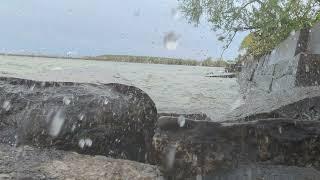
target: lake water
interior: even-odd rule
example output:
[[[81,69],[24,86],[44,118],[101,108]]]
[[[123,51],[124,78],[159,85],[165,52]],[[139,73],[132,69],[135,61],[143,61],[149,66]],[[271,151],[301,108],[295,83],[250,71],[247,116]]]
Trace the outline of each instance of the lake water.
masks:
[[[35,80],[56,81],[82,82],[99,83],[108,83],[113,82],[131,85],[138,87],[148,93],[155,102],[159,112],[194,113],[205,113],[213,119],[217,119],[227,113],[239,104],[239,87],[235,78],[213,78],[205,77],[206,73],[223,71],[223,68],[188,66],[169,65],[147,64],[116,62],[92,61],[82,60],[29,57],[7,56],[0,56],[0,76],[6,76],[31,79]]]

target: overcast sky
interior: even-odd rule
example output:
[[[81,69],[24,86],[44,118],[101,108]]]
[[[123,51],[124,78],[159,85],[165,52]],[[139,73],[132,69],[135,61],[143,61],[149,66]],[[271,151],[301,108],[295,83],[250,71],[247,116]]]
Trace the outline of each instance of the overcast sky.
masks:
[[[209,26],[205,23],[196,28],[187,22],[184,18],[173,12],[178,5],[177,0],[5,0],[1,2],[0,11],[0,52],[23,53],[38,53],[54,55],[64,55],[68,54],[80,56],[109,54],[132,55],[158,56],[202,59],[209,56],[214,57],[219,57],[222,49],[222,44],[218,41],[215,33],[211,31]],[[237,36],[231,47],[225,53],[224,57],[230,59],[237,55],[239,45],[244,35]],[[164,36],[170,32],[173,32],[179,37],[177,46],[166,47],[164,43]]]

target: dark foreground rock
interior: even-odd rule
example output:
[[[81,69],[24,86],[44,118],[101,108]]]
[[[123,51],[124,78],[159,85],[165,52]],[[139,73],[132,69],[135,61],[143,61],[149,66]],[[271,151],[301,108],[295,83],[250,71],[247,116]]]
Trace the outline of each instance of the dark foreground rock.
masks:
[[[318,171],[312,168],[306,168],[291,166],[282,166],[278,165],[278,166],[258,164],[251,164],[249,165],[242,165],[238,167],[233,169],[229,169],[221,170],[220,172],[212,174],[213,175],[198,176],[199,179],[206,180],[318,180],[320,175],[320,171]]]
[[[112,159],[102,156],[94,156],[82,155],[75,153],[49,149],[40,149],[27,146],[23,146],[16,148],[8,145],[0,144],[0,179],[3,180],[19,179],[32,180],[48,179],[55,180],[61,179],[76,180],[96,180],[100,179],[107,180],[153,180],[162,179],[159,169],[157,167],[132,161]]]
[[[320,170],[320,121],[300,121],[292,119],[259,119],[261,120],[241,123],[219,123],[199,121],[198,122],[186,120],[185,126],[179,129],[169,130],[171,129],[160,130],[154,137],[155,156],[158,164],[161,164],[166,173],[178,179],[183,179],[199,175],[214,174],[230,169],[236,168],[243,164],[262,163],[266,165],[282,165],[287,166],[310,167]]]
[[[29,80],[10,78],[0,78],[0,143],[15,144],[19,145],[28,144],[39,147],[54,147],[59,149],[76,151],[85,154],[104,155],[116,158],[120,158],[145,162],[148,158],[156,125],[157,113],[155,105],[148,95],[139,89],[135,87],[118,84],[106,84],[102,85],[79,83],[40,82]]]

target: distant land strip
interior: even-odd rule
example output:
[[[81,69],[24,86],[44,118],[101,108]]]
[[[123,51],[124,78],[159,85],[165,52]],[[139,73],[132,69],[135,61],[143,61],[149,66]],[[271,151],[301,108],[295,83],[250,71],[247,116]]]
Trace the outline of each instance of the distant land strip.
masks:
[[[1,56],[10,56],[31,57],[53,58],[69,59],[82,60],[93,60],[102,61],[123,62],[137,63],[154,64],[179,65],[194,66],[199,66],[220,67],[226,67],[230,62],[231,61],[218,60],[214,60],[211,58],[207,58],[206,60],[200,61],[189,59],[168,58],[164,57],[139,56],[123,55],[111,55],[89,56],[80,57],[64,56],[42,55],[26,54],[0,53]]]

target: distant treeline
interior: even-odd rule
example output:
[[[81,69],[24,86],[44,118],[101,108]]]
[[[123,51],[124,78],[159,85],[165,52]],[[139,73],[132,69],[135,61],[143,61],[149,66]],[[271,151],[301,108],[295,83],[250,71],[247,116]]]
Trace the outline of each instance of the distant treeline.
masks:
[[[139,56],[118,55],[101,55],[103,56],[91,57],[86,57],[86,59],[91,59],[108,61],[123,62],[141,63],[158,64],[178,65],[197,66],[201,66],[222,67],[226,67],[229,63],[223,60],[214,60],[211,58],[207,58],[206,60],[200,61],[189,59],[183,59],[169,58],[159,57]]]
[[[158,57],[140,56],[118,55],[110,55],[94,56],[80,57],[58,56],[43,55],[27,54],[10,54],[0,53],[0,55],[5,56],[18,56],[33,57],[54,58],[71,59],[78,60],[76,59],[89,60],[109,61],[118,62],[126,62],[137,63],[158,64],[178,65],[195,66],[200,66],[221,67],[225,67],[229,64],[234,62],[231,61],[217,60],[215,60],[212,58],[207,58],[206,60],[200,61],[189,59],[182,59],[170,58]]]

